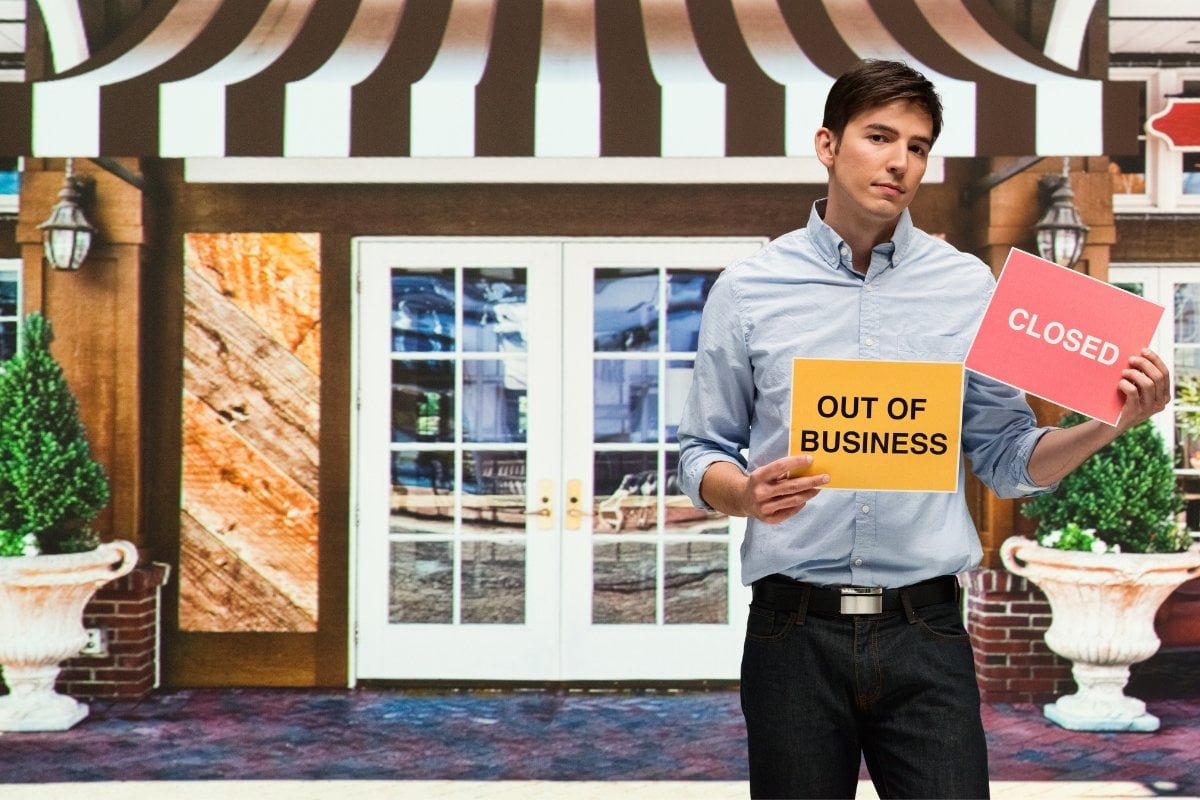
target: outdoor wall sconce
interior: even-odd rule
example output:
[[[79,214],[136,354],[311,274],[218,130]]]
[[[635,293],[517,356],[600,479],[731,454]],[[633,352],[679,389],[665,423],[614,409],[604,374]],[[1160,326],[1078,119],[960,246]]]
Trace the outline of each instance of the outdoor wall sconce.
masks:
[[[1046,175],[1041,178],[1040,192],[1044,205],[1048,197],[1048,203],[1042,216],[1035,226],[1037,251],[1041,257],[1065,267],[1071,268],[1077,263],[1082,253],[1089,227],[1082,222],[1079,212],[1075,205],[1068,172],[1069,160],[1064,158],[1062,175]]]
[[[91,180],[84,176],[75,176],[73,172],[73,159],[67,158],[63,186],[58,194],[58,201],[54,206],[48,219],[37,227],[42,231],[45,258],[54,268],[62,270],[77,270],[88,254],[96,229],[87,219],[81,207],[84,197],[91,185]]]

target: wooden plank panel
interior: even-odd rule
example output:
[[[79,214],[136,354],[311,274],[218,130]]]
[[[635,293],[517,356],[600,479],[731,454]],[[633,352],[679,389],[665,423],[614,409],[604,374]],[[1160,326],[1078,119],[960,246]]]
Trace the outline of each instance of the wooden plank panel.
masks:
[[[318,615],[318,553],[320,297],[319,237],[294,234],[185,235],[183,493],[179,621],[182,630],[314,632]]]

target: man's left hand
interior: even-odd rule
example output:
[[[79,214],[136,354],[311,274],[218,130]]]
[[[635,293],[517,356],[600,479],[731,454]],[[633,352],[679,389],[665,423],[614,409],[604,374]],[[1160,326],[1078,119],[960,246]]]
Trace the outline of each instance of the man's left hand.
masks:
[[[1139,355],[1131,357],[1129,365],[1123,372],[1119,388],[1125,395],[1125,404],[1117,427],[1120,433],[1126,431],[1163,410],[1171,400],[1172,384],[1168,367],[1156,353],[1144,348]]]

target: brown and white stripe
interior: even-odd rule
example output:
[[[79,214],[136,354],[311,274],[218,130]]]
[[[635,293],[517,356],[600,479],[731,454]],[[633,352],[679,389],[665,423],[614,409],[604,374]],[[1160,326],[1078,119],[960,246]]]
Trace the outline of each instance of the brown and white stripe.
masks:
[[[944,96],[947,120],[936,153],[945,156],[1022,154],[1075,155],[1126,152],[1137,145],[1136,89],[1067,68],[1023,40],[982,0],[531,0],[157,0],[107,48],[65,73],[34,83],[0,85],[0,152],[32,155],[523,157],[808,156],[831,78],[861,57],[903,58],[932,77]]]

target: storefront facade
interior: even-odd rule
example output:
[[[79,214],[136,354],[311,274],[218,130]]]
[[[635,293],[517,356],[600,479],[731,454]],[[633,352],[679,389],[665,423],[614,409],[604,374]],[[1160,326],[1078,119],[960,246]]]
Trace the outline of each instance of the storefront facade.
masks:
[[[999,268],[1012,245],[1031,250],[1039,175],[1067,168],[1090,235],[1079,269],[1106,280],[1121,218],[1114,218],[1108,154],[1137,151],[1136,85],[1107,80],[1108,9],[1099,5],[914,0],[901,3],[639,2],[178,2],[124,9],[125,17],[82,21],[83,45],[30,3],[26,81],[0,85],[0,98],[13,113],[0,132],[5,151],[25,157],[10,271],[22,277],[9,305],[46,312],[115,497],[99,528],[140,545],[146,561],[171,567],[161,594],[161,679],[168,685],[344,685],[362,680],[485,682],[679,682],[735,680],[745,594],[738,575],[739,521],[693,510],[674,484],[675,432],[706,289],[724,265],[802,223],[825,179],[809,148],[829,78],[861,56],[903,57],[935,77],[947,106],[946,130],[913,212],[916,223]],[[38,228],[62,183],[65,158],[96,181],[91,213],[99,241],[77,274],[44,266]],[[988,555],[976,589],[985,602],[1000,541],[1030,523],[973,483],[971,503]],[[1050,691],[1054,682],[1018,688],[1005,677],[995,694]]]

